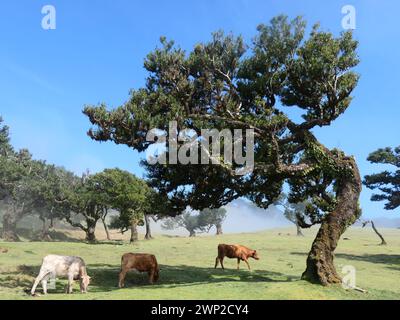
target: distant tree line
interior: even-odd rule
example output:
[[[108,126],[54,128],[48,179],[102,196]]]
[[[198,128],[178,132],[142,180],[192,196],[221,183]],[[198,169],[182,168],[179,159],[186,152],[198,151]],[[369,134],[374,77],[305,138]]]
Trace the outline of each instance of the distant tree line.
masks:
[[[161,227],[166,230],[171,230],[180,227],[185,229],[189,232],[189,236],[192,237],[196,236],[197,233],[210,232],[211,228],[215,227],[216,235],[220,235],[223,234],[222,225],[226,217],[226,208],[219,208],[217,209],[204,209],[199,212],[199,214],[195,214],[185,211],[183,214],[176,217],[170,217],[165,219]]]
[[[167,217],[163,224],[163,228],[170,229],[183,226],[193,236],[199,232],[209,232],[211,228],[215,226],[217,234],[222,234],[222,224],[226,216],[225,208],[203,210],[196,216],[186,212],[181,215],[181,211],[177,211],[167,198],[162,196],[149,186],[148,182],[138,178],[129,172],[118,169],[106,169],[101,172],[92,174],[88,171],[80,177],[64,168],[47,163],[43,160],[35,160],[27,149],[15,150],[10,143],[9,129],[0,117],[0,210],[2,214],[2,225],[1,238],[7,241],[20,241],[17,226],[20,221],[28,216],[35,216],[41,221],[43,226],[39,236],[41,240],[52,240],[50,232],[55,220],[63,221],[75,228],[81,229],[85,234],[86,241],[91,242],[97,241],[95,231],[99,222],[103,224],[108,240],[111,240],[109,229],[115,229],[123,233],[130,231],[130,241],[134,242],[139,239],[138,232],[138,226],[146,226],[145,239],[152,239],[150,223]],[[118,213],[110,216],[110,212]]]
[[[147,228],[146,238],[151,238],[150,221],[148,216],[157,214],[161,216],[163,208],[160,204],[165,203],[151,187],[143,180],[126,171],[118,169],[106,169],[100,173],[92,174],[88,172],[79,177],[64,168],[49,164],[42,160],[35,160],[27,149],[16,150],[10,145],[9,129],[0,117],[0,209],[3,213],[1,238],[8,241],[18,241],[17,224],[25,217],[29,215],[35,215],[43,222],[43,229],[39,238],[45,240],[51,240],[49,230],[56,219],[66,221],[72,226],[80,229],[85,232],[87,241],[92,242],[96,241],[95,231],[98,222],[102,222],[109,240],[109,227],[119,229],[124,232],[130,229],[132,242],[138,239],[137,227],[147,222]],[[113,218],[109,226],[105,220],[112,209],[119,213]]]

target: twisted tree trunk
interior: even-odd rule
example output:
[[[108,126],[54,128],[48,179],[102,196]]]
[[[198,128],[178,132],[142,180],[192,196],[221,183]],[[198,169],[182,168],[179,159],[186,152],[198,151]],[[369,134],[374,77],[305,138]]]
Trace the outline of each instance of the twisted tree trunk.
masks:
[[[371,219],[371,224],[373,229],[378,236],[381,240],[381,244],[379,245],[387,245],[386,241],[385,240],[381,234],[379,232],[375,226],[374,222]]]
[[[87,228],[85,228],[86,237],[86,241],[92,243],[97,241],[95,234],[96,224],[97,224],[97,220],[89,219],[86,220],[87,226]]]
[[[188,230],[189,232],[189,237],[195,237],[196,235],[195,231],[193,230]]]
[[[302,279],[315,283],[326,285],[337,283],[341,283],[341,279],[336,270],[334,264],[334,251],[341,236],[347,228],[357,220],[360,213],[358,206],[358,201],[362,186],[358,168],[353,158],[345,158],[344,160],[348,169],[351,169],[353,175],[341,177],[338,181],[337,188],[337,205],[334,211],[328,214],[322,223],[318,233],[313,243],[307,259],[307,266],[305,271],[302,276]]]
[[[150,216],[148,215],[144,215],[146,230],[145,239],[148,240],[152,239],[153,238],[151,232],[150,220]]]
[[[217,224],[216,225],[216,235],[222,235],[223,233],[222,226],[223,225],[219,223]]]
[[[362,225],[363,229],[368,223],[371,223],[371,225],[374,231],[378,236],[381,240],[380,246],[381,245],[387,245],[387,244],[385,240],[382,235],[382,233],[381,235],[375,226],[374,222],[371,220],[369,221],[367,221],[363,222],[363,227]]]
[[[303,238],[304,234],[302,233],[301,226],[300,228],[299,224],[296,223],[297,232],[297,236],[302,236]]]
[[[3,228],[1,237],[2,237],[4,241],[15,242],[20,241],[20,240],[17,234],[17,224],[18,220],[13,213],[7,212],[6,212],[3,217]]]
[[[131,232],[130,243],[132,243],[137,242],[139,238],[138,236],[138,232],[137,227],[138,223],[137,220],[133,219],[131,222]]]
[[[111,241],[111,239],[108,227],[106,221],[106,220],[107,219],[103,218],[101,219],[106,233],[106,237],[108,241]]]
[[[41,221],[42,219],[42,230],[40,234],[40,240],[43,241],[52,241],[52,239],[49,233],[49,230],[51,226],[51,222],[48,227],[45,218],[40,218]]]

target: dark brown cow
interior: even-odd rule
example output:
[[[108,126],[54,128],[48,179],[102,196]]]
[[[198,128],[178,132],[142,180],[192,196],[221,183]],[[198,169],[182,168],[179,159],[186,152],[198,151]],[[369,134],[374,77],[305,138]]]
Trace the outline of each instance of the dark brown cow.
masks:
[[[239,265],[241,260],[245,262],[247,265],[249,270],[251,270],[250,266],[248,262],[248,258],[253,258],[259,261],[259,257],[256,251],[257,250],[253,250],[241,245],[237,245],[219,244],[218,247],[218,255],[216,259],[215,266],[215,268],[217,268],[219,261],[223,270],[225,268],[224,267],[223,263],[224,257],[233,258],[237,258],[237,269],[239,269]]]
[[[127,253],[122,256],[121,261],[121,270],[119,276],[119,286],[120,288],[124,287],[124,282],[126,274],[131,270],[135,269],[140,272],[147,272],[149,276],[149,280],[150,284],[152,284],[159,279],[159,267],[155,256],[151,254],[135,253]]]

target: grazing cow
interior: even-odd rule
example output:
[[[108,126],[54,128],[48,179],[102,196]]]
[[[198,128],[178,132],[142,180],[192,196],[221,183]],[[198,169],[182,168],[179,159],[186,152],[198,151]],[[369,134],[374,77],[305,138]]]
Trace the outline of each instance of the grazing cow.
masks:
[[[87,274],[86,267],[85,263],[83,259],[79,257],[70,256],[48,255],[43,260],[41,268],[39,274],[36,279],[31,291],[31,295],[35,295],[36,288],[40,281],[42,282],[43,293],[47,295],[47,282],[50,278],[54,279],[59,276],[60,277],[68,277],[68,284],[65,291],[69,294],[72,293],[72,285],[74,280],[80,280],[80,288],[82,293],[86,293],[91,278]]]
[[[259,260],[259,257],[256,251],[257,250],[253,250],[241,245],[235,245],[219,244],[218,247],[218,256],[217,256],[215,264],[215,268],[217,268],[219,261],[223,270],[224,268],[223,262],[224,258],[224,257],[233,258],[237,258],[237,269],[239,269],[239,265],[241,260],[245,262],[247,265],[249,270],[251,270],[248,260],[249,257]]]
[[[133,253],[127,253],[122,256],[121,261],[121,270],[119,276],[119,287],[123,289],[124,285],[125,276],[130,270],[135,269],[140,272],[147,272],[149,276],[149,280],[150,284],[152,284],[157,281],[158,281],[159,277],[159,267],[155,256],[151,254]]]

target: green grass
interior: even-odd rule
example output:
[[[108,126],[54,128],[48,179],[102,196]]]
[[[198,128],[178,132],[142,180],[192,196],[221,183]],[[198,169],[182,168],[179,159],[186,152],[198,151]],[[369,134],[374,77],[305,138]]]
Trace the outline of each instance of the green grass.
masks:
[[[365,294],[352,290],[348,291],[339,286],[324,287],[299,280],[305,268],[306,256],[314,237],[316,230],[305,231],[305,238],[295,236],[292,229],[273,230],[254,234],[238,234],[192,238],[160,236],[150,241],[141,241],[134,245],[101,244],[93,245],[76,242],[37,243],[33,242],[9,243],[0,242],[0,247],[8,249],[8,253],[0,253],[0,299],[162,299],[400,299],[400,230],[388,229],[381,229],[389,246],[379,246],[379,240],[371,229],[352,228],[343,236],[351,240],[341,240],[337,249],[335,262],[339,272],[344,265],[351,265],[356,268],[357,286],[369,291]],[[76,292],[72,295],[64,295],[63,290],[66,281],[60,279],[57,283],[57,291],[49,290],[49,295],[33,298],[24,293],[24,289],[29,289],[40,267],[42,257],[50,253],[66,255],[79,255],[87,262],[89,274],[94,278],[87,295]],[[155,254],[161,267],[160,280],[156,285],[147,285],[147,275],[134,273],[129,274],[126,281],[127,289],[117,289],[117,281],[121,254],[128,252],[146,252]],[[240,271],[235,270],[236,260],[227,259],[225,263],[226,270],[213,269],[218,243],[240,243],[258,250],[261,257],[260,261],[250,260],[253,271],[247,271],[243,262]]]

